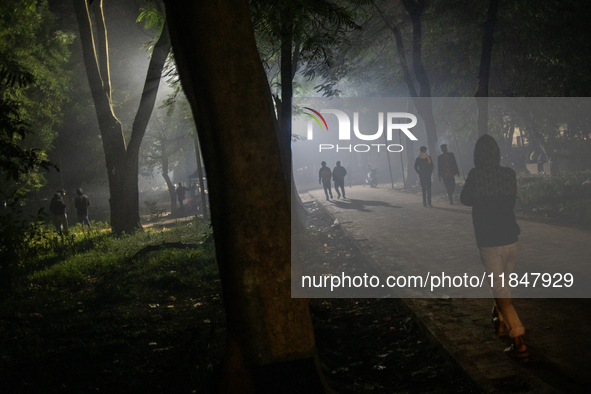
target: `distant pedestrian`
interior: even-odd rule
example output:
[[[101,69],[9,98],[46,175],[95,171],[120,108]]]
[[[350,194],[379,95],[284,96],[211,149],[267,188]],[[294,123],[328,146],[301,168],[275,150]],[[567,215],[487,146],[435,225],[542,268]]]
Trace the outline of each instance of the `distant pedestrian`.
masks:
[[[544,174],[544,164],[547,163],[547,158],[544,152],[541,152],[538,157],[536,163],[537,161],[538,173],[540,174]]]
[[[422,191],[423,203],[424,207],[432,207],[431,192],[431,179],[434,166],[433,162],[431,158],[427,153],[427,147],[421,145],[419,156],[416,158],[414,168],[419,175],[420,183]]]
[[[346,169],[347,173],[347,182],[349,187],[352,188],[352,177],[353,171],[351,166],[350,163],[347,163]]]
[[[74,203],[76,209],[79,222],[81,223],[82,229],[84,232],[84,225],[86,224],[90,232],[91,228],[91,224],[88,217],[88,208],[90,205],[89,199],[87,195],[83,193],[82,189],[78,187],[77,192],[77,196],[75,200],[75,205]]]
[[[525,330],[512,304],[510,287],[505,280],[504,287],[501,277],[508,278],[513,270],[518,250],[518,236],[520,232],[514,213],[517,185],[515,172],[509,168],[500,166],[501,155],[497,142],[490,135],[482,135],[475,144],[474,161],[475,167],[470,172],[460,196],[460,201],[465,205],[472,206],[472,219],[481,261],[485,272],[493,274],[492,294],[494,298],[493,319],[497,335],[509,334],[513,342],[512,346],[506,349],[507,354],[516,358],[525,358],[529,356],[523,337]]]
[[[453,194],[455,190],[456,185],[455,180],[455,176],[458,175],[459,177],[459,171],[454,154],[447,151],[447,144],[442,144],[441,146],[442,154],[438,156],[438,175],[440,183],[443,180],[449,199],[451,205],[453,205]]]
[[[329,199],[329,194],[331,199],[332,198],[333,198],[331,187],[331,169],[326,166],[326,162],[322,160],[321,165],[322,166],[319,171],[319,184],[322,184],[323,186],[327,202]]]
[[[61,189],[56,191],[50,203],[50,211],[53,216],[53,222],[56,229],[60,234],[64,231],[68,232],[68,226],[66,210],[66,205],[64,201],[65,194],[66,194],[65,190]]]
[[[184,211],[184,207],[183,202],[185,199],[185,194],[188,189],[183,186],[182,183],[179,183],[176,190],[177,198],[180,206],[180,210],[183,211]]]
[[[337,198],[341,198],[341,192],[344,199],[345,199],[345,191],[344,187],[345,181],[344,179],[347,174],[347,170],[341,166],[341,162],[337,161],[332,173],[336,192],[338,196]],[[339,187],[342,190],[339,193]]]

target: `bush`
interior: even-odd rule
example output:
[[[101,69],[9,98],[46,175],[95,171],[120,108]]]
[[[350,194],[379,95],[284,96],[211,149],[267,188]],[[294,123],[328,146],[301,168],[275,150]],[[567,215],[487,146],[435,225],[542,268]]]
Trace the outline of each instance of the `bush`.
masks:
[[[523,178],[519,180],[517,209],[527,213],[540,213],[552,217],[566,220],[577,223],[591,224],[591,172],[582,172],[584,173],[571,174],[556,176],[549,178]]]
[[[41,249],[45,249],[50,242],[50,235],[42,221],[43,216],[47,216],[42,209],[37,214],[32,221],[28,220],[23,217],[22,209],[17,200],[6,207],[0,217],[0,267],[0,296],[6,296],[23,275],[23,269],[27,263],[37,258]]]

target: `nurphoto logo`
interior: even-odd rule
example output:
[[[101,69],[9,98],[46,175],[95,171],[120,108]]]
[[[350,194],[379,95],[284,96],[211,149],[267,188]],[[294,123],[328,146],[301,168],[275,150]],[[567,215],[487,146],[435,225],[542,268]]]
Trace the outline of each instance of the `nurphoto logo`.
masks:
[[[353,132],[356,138],[363,141],[375,141],[382,138],[384,130],[384,121],[386,124],[386,141],[392,141],[394,130],[401,130],[410,140],[417,141],[417,139],[409,129],[413,128],[417,123],[417,119],[415,115],[405,112],[387,112],[384,117],[384,112],[378,112],[378,129],[375,133],[367,134],[361,131],[359,127],[359,112],[353,112]],[[303,112],[310,117],[307,123],[307,140],[313,140],[314,128],[314,124],[313,119],[317,123],[321,130],[329,131],[327,122],[321,114],[332,114],[336,116],[338,121],[338,141],[347,141],[351,140],[351,124],[349,116],[344,111],[333,109],[322,109],[318,111],[308,107],[303,107],[307,110],[313,113]],[[336,150],[336,152],[341,151],[369,152],[374,146],[379,153],[381,147],[385,147],[390,152],[402,152],[403,146],[399,144],[388,144],[376,143],[374,144],[362,144],[350,145],[319,144],[319,152],[326,150]],[[394,123],[394,119],[399,120],[411,121],[403,123]]]

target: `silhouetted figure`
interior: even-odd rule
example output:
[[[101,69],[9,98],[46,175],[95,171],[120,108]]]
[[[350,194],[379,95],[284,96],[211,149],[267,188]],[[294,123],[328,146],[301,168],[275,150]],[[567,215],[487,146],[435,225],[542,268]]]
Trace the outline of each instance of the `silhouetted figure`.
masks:
[[[75,206],[79,222],[81,223],[82,229],[84,232],[84,225],[86,224],[90,232],[91,228],[91,224],[88,217],[88,208],[90,204],[88,196],[84,194],[81,188],[77,188],[77,196],[75,200]]]
[[[420,183],[422,191],[423,203],[424,207],[432,207],[431,192],[431,178],[434,167],[433,161],[430,156],[426,152],[428,147],[420,146],[420,155],[416,158],[414,168],[419,175]]]
[[[522,337],[525,330],[511,302],[511,290],[507,283],[507,279],[513,270],[518,250],[518,237],[520,230],[515,218],[514,209],[516,202],[517,185],[515,172],[509,168],[500,166],[500,149],[493,137],[484,134],[476,143],[474,154],[475,167],[470,172],[460,196],[460,201],[464,204],[472,207],[472,217],[476,240],[480,255],[481,262],[485,271],[494,275],[492,293],[494,298],[493,317],[497,335],[504,335],[508,332],[513,341],[513,345],[505,350],[512,357],[521,358],[528,357],[528,351]],[[500,274],[504,274],[505,282],[503,287]]]
[[[66,210],[66,205],[64,201],[65,190],[61,189],[56,191],[50,203],[50,211],[53,216],[53,222],[56,229],[60,234],[64,231],[68,232],[68,226]]]
[[[538,173],[540,174],[544,174],[544,169],[543,165],[548,162],[546,156],[543,151],[538,157],[536,163],[537,161]]]
[[[339,199],[342,193],[343,198],[345,198],[345,192],[344,187],[345,181],[344,179],[347,174],[347,170],[341,166],[341,162],[337,161],[332,173],[334,183],[337,194]],[[340,186],[341,192],[338,191]]]
[[[188,189],[183,186],[182,183],[179,183],[176,190],[178,202],[179,202],[181,212],[182,211],[184,211],[184,207],[183,202],[185,198],[185,194]]]
[[[350,164],[351,163],[347,163],[346,169],[347,173],[347,182],[350,188],[352,188],[352,172],[353,174],[352,168]]]
[[[442,154],[438,156],[438,173],[439,181],[443,181],[445,188],[446,188],[450,203],[450,205],[453,205],[453,194],[455,190],[456,185],[455,180],[455,176],[459,175],[459,171],[454,154],[447,151],[447,144],[442,144],[441,146]]]
[[[327,167],[325,161],[320,162],[322,167],[321,167],[319,171],[319,184],[322,184],[323,186],[327,202],[329,199],[329,194],[331,199],[332,198],[333,198],[331,187],[331,176],[332,176],[330,168]]]

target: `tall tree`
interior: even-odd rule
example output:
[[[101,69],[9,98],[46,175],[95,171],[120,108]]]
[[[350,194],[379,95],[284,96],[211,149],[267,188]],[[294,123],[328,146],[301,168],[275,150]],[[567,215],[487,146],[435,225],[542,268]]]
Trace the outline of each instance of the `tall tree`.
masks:
[[[424,122],[430,156],[434,156],[436,152],[437,136],[437,126],[434,118],[431,97],[431,85],[425,68],[423,64],[423,53],[422,49],[423,35],[422,20],[428,5],[427,0],[400,0],[410,20],[412,28],[411,51],[411,67],[407,62],[406,51],[402,32],[396,22],[396,18],[386,14],[377,3],[372,4],[394,37],[403,77],[416,110]],[[407,152],[408,169],[412,168],[414,164],[412,152]],[[408,145],[411,151],[413,143],[408,141]],[[409,179],[412,179],[413,173],[409,170]],[[435,183],[435,188],[440,184]],[[413,73],[409,72],[412,67]]]
[[[479,137],[488,133],[488,103],[491,60],[493,44],[493,38],[496,22],[499,3],[499,0],[490,0],[487,17],[484,27],[484,31],[482,41],[482,48],[480,65],[478,75],[478,88],[475,95],[477,103],[478,113],[478,117],[477,124]]]
[[[322,62],[329,67],[332,62],[332,48],[343,41],[346,31],[360,27],[354,22],[350,11],[332,1],[304,0],[291,1],[285,0],[258,0],[251,3],[255,28],[265,40],[279,41],[280,77],[281,96],[275,96],[279,124],[278,138],[281,149],[284,170],[286,181],[290,184],[293,214],[294,219],[304,216],[306,211],[301,202],[293,179],[291,147],[292,137],[292,111],[293,83],[300,61],[311,63]]]
[[[423,16],[427,8],[428,4],[427,0],[401,0],[403,5],[411,19],[412,27],[412,66],[415,78],[419,87],[419,99],[413,100],[416,108],[424,123],[430,155],[434,157],[436,153],[437,135],[437,127],[434,118],[431,97],[431,85],[427,73],[423,64],[422,41],[423,43],[422,22]],[[437,173],[437,161],[434,160],[435,169],[433,173]],[[440,184],[435,182],[435,187]]]
[[[324,391],[314,362],[315,345],[307,300],[290,298],[290,268],[291,252],[289,191],[282,168],[274,111],[269,88],[256,46],[247,1],[224,0],[197,2],[168,0],[166,6],[175,58],[183,87],[194,113],[209,181],[212,223],[216,240],[216,251],[222,282],[227,319],[228,344],[224,365],[221,391],[228,393],[278,392],[287,393],[316,393]]]
[[[94,12],[96,24],[97,38],[94,37],[91,14],[87,0],[73,0],[79,29],[85,66],[101,134],[109,181],[111,222],[112,230],[117,234],[132,233],[141,226],[139,215],[139,200],[138,183],[139,155],[141,143],[154,106],[163,69],[170,50],[170,43],[167,27],[165,23],[159,38],[153,49],[138,110],[133,123],[131,137],[127,143],[121,124],[114,112],[111,94],[108,41],[102,0],[94,2]]]
[[[181,157],[178,153],[183,153],[181,147],[186,146],[190,137],[185,128],[180,123],[177,118],[160,113],[152,117],[147,129],[146,135],[142,147],[140,162],[142,166],[149,170],[150,175],[156,167],[158,168],[166,184],[169,193],[171,208],[171,213],[173,217],[177,217],[177,197],[175,187],[170,177],[170,173],[174,170],[175,165],[180,161]]]
[[[394,18],[388,18],[378,5],[374,1],[373,5],[384,23],[394,36],[397,51],[396,51],[399,62],[399,66],[402,72],[403,78],[408,90],[409,96],[413,98],[413,100],[417,98],[418,94],[415,86],[415,82],[410,71],[409,64],[406,57],[406,51],[402,32]],[[412,170],[414,166],[413,145],[414,145],[412,140],[406,140],[407,162],[407,183],[414,184],[418,178],[416,172]]]

